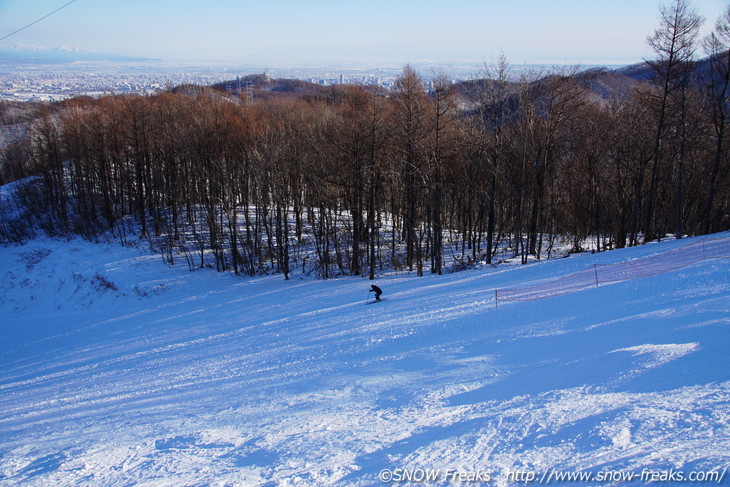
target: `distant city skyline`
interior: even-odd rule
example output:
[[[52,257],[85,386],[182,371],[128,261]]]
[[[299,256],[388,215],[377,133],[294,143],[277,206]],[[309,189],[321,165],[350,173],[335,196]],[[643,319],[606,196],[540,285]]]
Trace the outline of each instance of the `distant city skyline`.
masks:
[[[321,1],[242,2],[238,1],[198,2],[183,0],[94,2],[90,0],[77,0],[61,10],[0,42],[0,49],[17,44],[49,48],[64,47],[171,61],[246,63],[282,63],[306,66],[340,64],[491,62],[502,52],[512,64],[632,64],[652,55],[645,38],[658,26],[659,2],[628,0],[597,2],[582,0],[525,1],[457,0],[447,3],[428,0],[372,0],[366,3]],[[67,4],[69,0],[0,0],[0,38],[7,35]],[[693,5],[705,19],[702,34],[710,32],[717,18],[728,6],[727,0],[696,0]]]

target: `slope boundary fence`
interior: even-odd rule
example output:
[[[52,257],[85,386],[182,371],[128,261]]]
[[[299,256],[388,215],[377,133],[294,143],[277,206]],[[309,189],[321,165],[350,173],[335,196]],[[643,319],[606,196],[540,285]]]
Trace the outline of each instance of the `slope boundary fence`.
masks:
[[[602,283],[610,283],[631,280],[660,274],[681,268],[703,260],[730,258],[730,238],[704,238],[696,242],[670,251],[645,258],[610,264],[596,264],[581,271],[541,284],[529,287],[508,289],[495,289],[495,307],[499,302],[522,301],[529,301],[547,298],[577,291],[591,287],[597,287]]]

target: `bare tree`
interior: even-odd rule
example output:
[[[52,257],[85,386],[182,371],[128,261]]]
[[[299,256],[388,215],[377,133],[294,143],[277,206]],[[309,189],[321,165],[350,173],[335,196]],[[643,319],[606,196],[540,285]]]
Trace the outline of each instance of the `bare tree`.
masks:
[[[475,121],[483,138],[485,164],[483,170],[487,178],[487,183],[485,196],[487,208],[486,255],[486,261],[489,265],[492,261],[496,220],[495,212],[496,204],[499,197],[498,190],[498,180],[500,168],[506,151],[508,147],[508,133],[509,116],[511,110],[510,104],[513,96],[509,76],[510,67],[505,56],[502,53],[493,67],[485,65],[484,70],[485,80],[477,89],[475,95]]]
[[[718,178],[723,162],[727,163],[727,150],[725,146],[725,139],[727,135],[727,128],[730,123],[730,107],[727,102],[730,95],[730,6],[716,22],[715,31],[706,38],[703,44],[705,51],[710,57],[710,75],[707,81],[708,93],[712,109],[712,125],[714,130],[715,144],[714,157],[709,176],[707,196],[703,212],[702,231],[706,234],[712,232],[713,228],[712,221],[713,209],[717,192]]]
[[[424,119],[424,112],[427,101],[425,91],[422,80],[411,66],[407,65],[396,81],[396,87],[392,97],[394,105],[393,120],[400,159],[402,163],[403,193],[403,225],[406,247],[406,264],[411,271],[415,262],[418,269],[418,275],[422,275],[422,250],[417,227],[420,223],[417,212],[419,205],[419,183],[423,176],[422,159],[422,145],[425,134]]]
[[[659,26],[647,40],[658,58],[647,62],[655,72],[655,82],[660,88],[659,99],[656,107],[658,114],[651,164],[651,169],[644,228],[645,241],[653,240],[655,233],[655,208],[659,170],[663,155],[663,146],[666,141],[668,122],[668,111],[673,98],[679,99],[680,111],[684,105],[684,95],[690,71],[688,64],[694,57],[699,29],[703,20],[692,7],[688,0],[673,0],[668,4],[660,6],[660,19]],[[684,156],[681,152],[676,159],[678,174],[683,172]],[[683,183],[681,175],[678,179],[678,193]],[[681,201],[681,193],[676,196]],[[679,233],[681,238],[681,229],[676,229]]]
[[[431,242],[430,246],[432,259],[431,272],[441,275],[443,268],[443,223],[444,217],[445,167],[453,157],[456,145],[454,128],[457,118],[457,108],[454,93],[450,86],[450,82],[444,73],[439,73],[434,80],[432,131],[432,136],[428,154],[430,168],[428,177],[430,197],[428,199]]]

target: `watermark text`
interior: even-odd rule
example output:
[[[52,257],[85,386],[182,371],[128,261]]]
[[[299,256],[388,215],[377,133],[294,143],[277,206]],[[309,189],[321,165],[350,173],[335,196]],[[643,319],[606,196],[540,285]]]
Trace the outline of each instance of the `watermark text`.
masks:
[[[511,484],[522,485],[536,484],[555,485],[589,483],[621,484],[634,482],[638,484],[659,483],[669,484],[675,483],[722,484],[726,477],[728,466],[723,469],[714,469],[706,471],[686,471],[679,469],[645,469],[630,471],[613,470],[587,471],[573,471],[554,469],[539,470],[521,469],[494,471],[483,469],[460,469],[404,468],[382,469],[379,474],[379,480],[384,483],[393,484],[405,483],[418,484],[450,483],[457,484],[490,484],[502,478]]]

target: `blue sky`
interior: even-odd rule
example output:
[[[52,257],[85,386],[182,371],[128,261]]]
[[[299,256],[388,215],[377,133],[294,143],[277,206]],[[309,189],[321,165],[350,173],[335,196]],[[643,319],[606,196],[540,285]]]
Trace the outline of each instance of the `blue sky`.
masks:
[[[360,2],[312,0],[306,1],[278,0],[261,1],[117,0],[77,0],[64,9],[0,43],[0,47],[16,44],[49,47],[65,46],[119,54],[160,58],[168,60],[204,60],[236,63],[267,62],[291,62],[311,65],[333,63],[481,62],[491,60],[503,51],[511,63],[630,64],[650,55],[645,38],[656,28],[659,2],[651,0],[616,0],[599,2],[588,0],[452,0],[448,1],[376,0]],[[65,4],[70,0],[0,0],[0,38]],[[706,18],[704,32],[709,31],[720,13],[728,6],[728,0],[695,0],[695,7]]]

